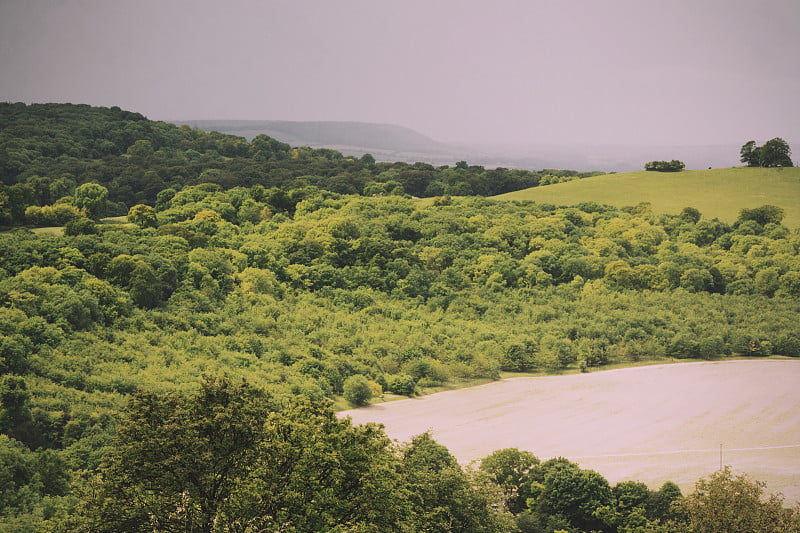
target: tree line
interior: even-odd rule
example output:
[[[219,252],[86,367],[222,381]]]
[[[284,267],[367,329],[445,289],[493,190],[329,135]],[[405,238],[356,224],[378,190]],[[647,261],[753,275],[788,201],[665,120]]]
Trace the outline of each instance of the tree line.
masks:
[[[279,399],[244,382],[206,376],[195,390],[187,394],[160,394],[142,389],[133,395],[99,468],[72,479],[73,497],[67,497],[69,480],[65,463],[50,451],[32,452],[0,435],[3,483],[0,487],[0,527],[15,531],[135,532],[170,531],[206,533],[273,531],[302,532],[438,531],[543,533],[555,531],[613,533],[646,531],[668,533],[683,531],[793,532],[800,526],[800,512],[784,507],[782,497],[763,493],[763,485],[727,468],[699,481],[694,492],[685,497],[674,483],[666,482],[656,491],[637,481],[624,481],[612,486],[603,476],[560,457],[541,462],[533,453],[512,448],[501,449],[465,468],[427,432],[401,444],[390,441],[378,424],[357,425],[335,416],[329,404],[298,396]]]
[[[140,203],[155,205],[159,191],[204,183],[220,185],[224,188],[260,186],[287,190],[308,185],[336,193],[375,196],[400,193],[420,197],[430,197],[444,194],[489,196],[555,182],[600,174],[596,172],[581,173],[567,170],[543,170],[538,172],[502,168],[488,169],[461,161],[452,166],[435,167],[425,163],[381,163],[368,154],[359,158],[347,157],[334,150],[291,146],[263,134],[248,142],[245,138],[149,120],[140,114],[113,108],[91,107],[87,105],[0,103],[0,224],[9,225],[55,223],[77,216],[62,198],[73,195],[77,187],[90,183],[101,185],[108,191],[107,215],[124,215],[131,206]],[[24,217],[28,206],[40,207],[39,216]]]
[[[791,159],[791,149],[787,142],[781,138],[777,137],[768,141],[762,146],[758,146],[755,141],[749,141],[742,146],[740,150],[740,161],[749,167],[792,167],[793,163]],[[650,171],[671,172],[680,171],[685,168],[685,164],[678,160],[673,160],[669,161],[651,161],[645,164],[644,169]]]
[[[645,164],[645,170],[649,171],[670,172],[675,172],[683,170],[685,168],[685,164],[681,161],[677,160],[673,160],[669,161],[651,161]]]

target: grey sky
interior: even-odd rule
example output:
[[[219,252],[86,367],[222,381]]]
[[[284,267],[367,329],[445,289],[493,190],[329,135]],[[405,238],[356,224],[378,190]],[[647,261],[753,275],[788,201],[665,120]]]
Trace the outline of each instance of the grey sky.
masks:
[[[126,108],[160,120],[221,119],[345,120],[392,123],[410,127],[439,140],[496,143],[736,143],[779,136],[800,141],[800,0],[588,0],[584,1],[354,0],[171,1],[167,0],[0,0],[0,101],[85,103]]]

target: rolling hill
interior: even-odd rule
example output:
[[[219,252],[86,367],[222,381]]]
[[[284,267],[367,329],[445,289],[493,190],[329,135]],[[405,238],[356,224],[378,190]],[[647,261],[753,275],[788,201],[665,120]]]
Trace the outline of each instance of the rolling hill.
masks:
[[[443,163],[451,163],[467,155],[453,146],[440,143],[411,129],[395,125],[357,122],[315,121],[237,120],[194,120],[178,123],[209,131],[215,131],[244,137],[249,141],[258,135],[266,135],[295,146],[305,146],[338,150],[346,155],[360,155],[370,153],[378,159],[384,161],[407,160],[418,160]]]
[[[619,207],[636,205],[642,202],[650,202],[656,213],[677,213],[685,207],[695,207],[707,218],[718,218],[726,222],[734,222],[742,208],[752,208],[767,204],[779,206],[785,210],[784,224],[791,228],[800,227],[800,168],[753,168],[738,167],[733,168],[665,173],[641,171],[604,175],[558,184],[522,190],[496,196],[497,199],[514,200],[528,200],[559,205],[568,205],[584,202],[595,202]]]
[[[396,125],[350,121],[217,120],[171,121],[207,131],[214,131],[244,137],[249,141],[257,135],[264,134],[294,146],[306,146],[336,150],[346,155],[359,157],[365,153],[370,153],[379,161],[425,162],[436,165],[451,165],[460,160],[490,168],[499,167],[523,169],[571,169],[579,171],[631,171],[642,168],[643,161],[677,158],[685,162],[688,169],[704,169],[709,166],[724,167],[737,164],[739,159],[739,145],[666,145],[640,146],[596,144],[573,144],[565,145],[541,143],[501,144],[488,143],[472,144],[440,142],[409,128]]]

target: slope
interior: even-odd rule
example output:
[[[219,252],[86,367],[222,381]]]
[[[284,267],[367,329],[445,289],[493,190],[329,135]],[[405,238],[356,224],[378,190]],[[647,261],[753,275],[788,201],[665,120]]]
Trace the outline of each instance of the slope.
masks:
[[[422,134],[408,128],[394,125],[356,122],[334,121],[218,120],[195,120],[182,123],[208,131],[215,131],[244,137],[249,140],[262,134],[275,138],[294,146],[324,147],[338,150],[349,155],[359,155],[369,152],[382,161],[391,156],[416,156],[440,157],[448,161],[460,155],[453,147],[435,141]]]
[[[791,228],[800,226],[800,168],[753,168],[738,167],[734,168],[664,173],[642,171],[598,176],[549,186],[533,188],[499,195],[494,198],[508,200],[529,200],[560,205],[569,205],[584,202],[594,202],[622,207],[649,202],[656,213],[678,213],[683,207],[695,207],[707,218],[718,218],[727,222],[734,221],[742,208],[752,208],[767,204],[779,206],[785,210],[784,224]]]

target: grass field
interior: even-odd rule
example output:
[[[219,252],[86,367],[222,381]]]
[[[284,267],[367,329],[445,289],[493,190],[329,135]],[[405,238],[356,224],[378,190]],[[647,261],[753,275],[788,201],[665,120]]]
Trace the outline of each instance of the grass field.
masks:
[[[553,185],[539,187],[498,195],[496,199],[519,200],[528,200],[559,205],[569,205],[589,201],[621,207],[635,205],[641,202],[651,202],[654,212],[677,214],[685,207],[695,207],[707,218],[717,218],[729,223],[734,221],[742,208],[752,208],[767,204],[781,206],[785,211],[784,224],[792,229],[800,226],[800,168],[737,168],[688,171],[669,173],[640,171],[599,176]]]
[[[384,424],[389,437],[405,442],[415,435],[431,429],[434,438],[449,449],[463,463],[482,458],[495,450],[510,447],[532,451],[542,460],[562,455],[604,475],[612,484],[624,480],[640,480],[655,489],[669,479],[679,484],[685,493],[692,491],[696,481],[719,468],[721,444],[723,463],[766,483],[768,492],[782,492],[790,502],[800,501],[800,387],[800,360],[741,360],[735,361],[672,364],[630,368],[574,375],[508,379],[480,386],[387,403],[339,413],[357,423],[376,422]]]
[[[36,234],[46,234],[59,236],[64,234],[64,228],[60,226],[56,227],[41,227],[31,228],[31,231]]]

